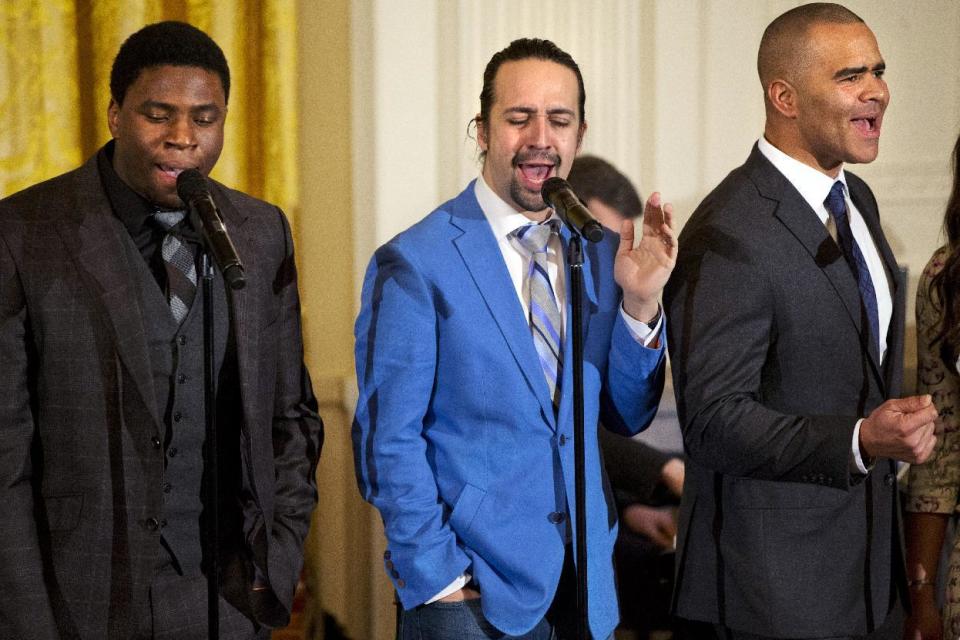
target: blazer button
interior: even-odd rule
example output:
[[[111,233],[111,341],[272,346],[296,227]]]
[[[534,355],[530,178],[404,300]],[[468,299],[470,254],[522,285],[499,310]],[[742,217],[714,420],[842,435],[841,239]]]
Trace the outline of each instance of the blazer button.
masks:
[[[145,527],[150,531],[157,531],[160,527],[160,522],[155,518],[148,518],[144,523]]]
[[[894,486],[896,482],[896,476],[892,473],[887,473],[884,478],[884,483],[888,486]]]
[[[559,438],[559,444],[560,446],[564,446],[566,442],[566,436],[563,434],[561,434]]]
[[[398,571],[394,570],[392,570],[391,573],[392,577],[396,579],[398,579],[400,574],[399,573]]]
[[[385,550],[383,556],[385,560],[389,560],[391,558],[391,554],[390,550]]]
[[[553,512],[548,515],[548,519],[551,523],[556,524],[563,523],[566,517],[566,514],[562,512]]]
[[[394,563],[391,562],[393,561],[387,560],[385,564],[386,568],[389,570],[393,570],[394,568]]]
[[[403,579],[397,579],[396,582],[396,586],[401,589],[404,588],[406,583]]]

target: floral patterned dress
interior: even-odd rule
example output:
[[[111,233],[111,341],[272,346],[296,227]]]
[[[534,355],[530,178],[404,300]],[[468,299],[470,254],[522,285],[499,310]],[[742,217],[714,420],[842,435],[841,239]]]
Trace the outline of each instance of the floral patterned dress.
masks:
[[[941,247],[933,255],[923,271],[919,284],[916,303],[918,357],[917,370],[917,394],[930,393],[942,419],[944,432],[938,439],[933,455],[925,464],[911,466],[909,472],[908,497],[906,508],[909,512],[951,514],[960,509],[960,419],[958,415],[958,399],[960,395],[960,381],[956,363],[945,364],[940,354],[939,343],[930,346],[939,330],[939,302],[929,286],[932,278],[943,269],[947,247]],[[960,536],[958,536],[951,551],[946,579],[945,607],[943,613],[946,638],[960,638]]]

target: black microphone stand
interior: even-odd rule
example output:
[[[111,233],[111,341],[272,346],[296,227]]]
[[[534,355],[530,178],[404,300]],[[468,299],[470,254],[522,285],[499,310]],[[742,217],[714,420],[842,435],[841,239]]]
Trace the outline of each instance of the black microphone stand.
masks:
[[[208,560],[207,576],[208,636],[210,640],[219,640],[219,499],[218,450],[216,416],[216,389],[214,341],[213,288],[214,270],[205,246],[201,251],[201,271],[203,310],[204,354],[203,352],[204,376],[205,431],[204,465],[206,472],[206,493],[208,501],[206,530],[206,549]]]
[[[571,235],[568,247],[568,261],[571,277],[571,288],[573,379],[575,486],[577,599],[578,623],[578,640],[589,640],[588,588],[587,569],[587,553],[584,425],[583,352],[583,320],[582,316],[583,268],[582,237],[575,230]]]

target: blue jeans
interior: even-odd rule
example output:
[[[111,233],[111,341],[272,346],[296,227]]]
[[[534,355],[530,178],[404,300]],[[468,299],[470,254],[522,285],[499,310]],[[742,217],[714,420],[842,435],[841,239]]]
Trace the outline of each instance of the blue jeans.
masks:
[[[541,619],[532,630],[520,636],[509,636],[499,631],[484,618],[481,608],[481,598],[454,602],[436,602],[401,612],[400,619],[399,640],[556,640],[557,636],[551,624],[545,619]]]

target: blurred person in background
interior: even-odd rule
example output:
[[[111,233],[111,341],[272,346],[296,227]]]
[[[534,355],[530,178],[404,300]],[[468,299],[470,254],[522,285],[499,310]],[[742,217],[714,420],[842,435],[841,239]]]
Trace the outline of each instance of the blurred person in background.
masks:
[[[905,638],[911,640],[957,639],[960,632],[960,538],[951,539],[946,576],[938,576],[949,522],[960,506],[960,378],[958,371],[960,352],[960,137],[953,150],[954,179],[943,222],[948,243],[934,251],[921,276],[916,297],[917,355],[917,393],[931,394],[940,415],[942,432],[929,462],[910,466],[906,506],[907,574],[912,611],[907,621]],[[941,614],[938,602],[941,593],[944,606]]]

